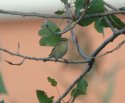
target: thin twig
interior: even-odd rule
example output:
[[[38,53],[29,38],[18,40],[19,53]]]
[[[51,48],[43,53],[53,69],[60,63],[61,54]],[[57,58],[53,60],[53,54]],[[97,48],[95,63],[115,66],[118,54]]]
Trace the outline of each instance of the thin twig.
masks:
[[[72,38],[73,41],[76,48],[77,48],[78,52],[80,55],[80,56],[86,60],[88,59],[88,57],[84,51],[80,48],[77,38],[73,30],[70,30],[70,31]]]
[[[115,51],[119,49],[123,46],[124,43],[125,45],[125,40],[122,41],[122,42],[118,44],[115,48],[109,51],[108,51],[105,53],[96,57],[97,58],[104,56]]]
[[[23,58],[31,60],[40,61],[45,61],[43,62],[50,61],[57,62],[69,64],[77,64],[88,63],[88,61],[73,61],[65,59],[64,61],[63,59],[61,60],[62,59],[58,60],[47,58],[42,58],[32,57],[20,54],[12,52],[6,49],[2,48],[0,48],[0,51],[2,51],[11,55]]]
[[[125,14],[125,10],[120,10],[118,11],[110,11],[103,13],[98,13],[90,14],[86,14],[84,17],[85,19],[90,18],[97,17],[101,17],[110,15],[115,14]]]
[[[110,4],[105,1],[103,1],[105,5],[113,10],[118,11],[119,11],[119,10]]]
[[[71,36],[74,43],[74,45],[77,49],[79,54],[86,60],[88,56],[85,54],[85,53],[80,47],[78,43],[77,37],[76,36],[73,30],[74,29],[70,29]],[[66,14],[67,16],[71,16],[72,14],[71,13],[71,9],[67,7],[66,10]],[[79,20],[74,23],[76,23],[82,19],[86,11],[88,6],[86,6],[85,11],[84,9],[82,16],[78,19]],[[68,25],[70,25],[72,22],[72,20],[67,20]]]
[[[70,16],[61,15],[49,14],[44,14],[32,12],[23,13],[25,12],[12,11],[4,10],[0,9],[0,13],[3,14],[18,15],[24,17],[38,17],[42,18],[40,17],[45,18],[49,18],[64,19],[72,19],[72,17]],[[97,17],[101,17],[114,14],[125,14],[125,10],[121,10],[117,11],[110,11],[103,13],[98,13],[90,14],[86,14],[83,18],[87,19],[88,18]]]
[[[51,14],[52,15],[48,14],[44,14],[33,12],[29,12],[23,13],[25,12],[12,11],[4,10],[0,9],[0,13],[3,14],[17,15],[24,17],[38,17],[47,18],[51,18],[64,19],[71,19],[71,17],[67,17],[62,15],[60,16],[61,15]]]
[[[58,35],[63,34],[64,34],[74,28],[78,23],[81,19],[84,19],[85,14],[88,7],[87,3],[83,11],[82,12],[81,16],[74,22],[73,21],[73,19],[71,22],[69,23],[68,24],[61,32],[55,32],[48,27],[50,26],[46,25],[46,26],[50,32],[51,32]],[[74,18],[72,16],[71,9],[70,12],[68,10],[68,14],[69,13],[71,14],[66,16],[68,16],[72,17],[72,19]],[[69,6],[67,4],[66,9],[69,9],[71,8],[68,8]],[[67,12],[67,10],[65,11]]]
[[[88,74],[88,73],[92,68],[95,61],[95,59],[94,58],[90,58],[89,64],[87,69],[84,71],[86,72],[84,72],[78,77],[72,82],[74,83],[71,83],[71,84],[62,95],[59,99],[58,97],[58,100],[53,103],[60,103],[60,102],[71,90],[77,83],[78,81],[82,79],[82,78]],[[114,34],[112,35],[101,44],[92,54],[91,57],[96,57],[99,52],[103,50],[102,49],[106,48],[104,47],[106,46],[115,39],[121,34],[124,32],[125,32],[125,28],[123,29],[122,29],[118,31]]]
[[[17,54],[19,54],[20,46],[20,42],[18,42]]]
[[[24,57],[22,61],[18,63],[14,63],[10,61],[6,60],[3,61],[5,61],[11,65],[15,65],[19,66],[23,64],[25,60],[25,59]]]
[[[111,50],[106,52],[103,54],[99,55],[95,57],[89,57],[87,58],[92,58],[97,59],[106,55],[110,53],[112,53],[117,50],[121,48],[125,42],[125,40],[123,40],[123,41],[119,43],[116,47]]]
[[[61,95],[57,86],[55,87],[59,96],[61,96]],[[63,103],[65,103],[65,102],[62,98]]]
[[[114,34],[116,31],[111,22],[106,15],[105,17],[104,15],[104,18],[107,23],[111,29]]]

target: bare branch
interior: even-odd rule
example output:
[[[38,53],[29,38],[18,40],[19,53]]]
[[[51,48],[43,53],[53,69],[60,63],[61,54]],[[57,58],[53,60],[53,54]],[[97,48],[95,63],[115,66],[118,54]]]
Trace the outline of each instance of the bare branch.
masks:
[[[49,15],[51,14],[44,14],[32,12],[27,12],[27,13],[15,11],[9,11],[0,9],[0,13],[4,14],[17,15],[24,17],[38,17],[47,18],[51,18],[64,19],[71,19],[71,17],[62,16],[53,14]]]
[[[74,43],[74,45],[77,49],[79,54],[86,60],[87,60],[87,56],[88,57],[85,53],[79,46],[77,38],[73,30],[73,29],[78,22],[83,18],[88,7],[88,5],[86,5],[86,7],[84,11],[82,12],[82,16],[76,21],[73,28],[69,29],[71,34],[72,39]],[[66,10],[66,14],[67,16],[71,16],[72,14],[71,9],[67,7]],[[72,20],[67,20],[68,25],[70,25],[72,22]]]
[[[63,34],[69,31],[75,27],[81,19],[83,19],[85,15],[86,11],[88,7],[88,5],[86,5],[85,9],[83,11],[81,16],[74,22],[73,21],[73,20],[69,23],[68,24],[61,32],[55,32],[50,29],[48,25],[47,26],[48,30],[53,33],[58,35]],[[69,12],[67,12],[71,14],[73,13]],[[70,14],[70,17],[72,17],[72,20],[73,18]],[[70,9],[69,7],[68,9]],[[69,16],[68,14],[67,16]]]
[[[23,58],[23,60],[21,62],[17,63],[13,63],[7,60],[3,60],[5,61],[11,65],[15,65],[19,66],[23,64],[25,60],[25,58]]]
[[[90,14],[86,14],[84,17],[85,19],[95,17],[101,17],[110,15],[115,14],[125,14],[125,10],[121,10],[117,11],[108,11],[104,13],[100,13]]]
[[[85,19],[95,17],[102,17],[114,14],[125,14],[125,10],[119,10],[108,4],[109,3],[104,2],[106,6],[107,6],[114,10],[115,11],[108,11],[104,13],[85,14],[87,8],[83,10],[85,11],[78,17],[77,17],[75,22],[69,22],[68,26],[62,31],[56,34],[63,34],[69,31],[71,32],[73,40],[76,46],[79,53],[82,57],[86,59],[86,61],[72,61],[65,59],[67,60],[57,60],[49,58],[39,58],[27,56],[20,54],[18,53],[20,52],[15,53],[5,49],[1,48],[0,47],[0,51],[2,51],[14,56],[22,57],[23,59],[24,60],[19,63],[13,63],[9,61],[5,60],[7,62],[12,65],[19,65],[23,64],[25,59],[40,61],[45,61],[43,62],[50,61],[64,63],[71,64],[75,64],[88,63],[88,65],[87,69],[80,74],[72,83],[66,90],[58,99],[55,103],[60,103],[60,102],[71,90],[78,82],[78,81],[86,75],[92,69],[93,65],[95,62],[96,57],[99,57],[97,56],[105,47],[106,46],[120,35],[120,34],[125,33],[125,28],[121,29],[122,30],[115,31],[110,21],[106,20],[113,31],[113,35],[112,35],[107,39],[94,51],[90,57],[89,57],[83,52],[79,46],[77,38],[74,33],[72,29],[76,26],[81,19]],[[56,15],[43,14],[37,13],[25,13],[14,11],[12,11],[0,10],[0,13],[4,14],[17,15],[24,16],[22,17],[29,16],[35,17],[50,18],[65,19],[69,19],[66,21],[73,20],[73,18],[70,14],[70,16],[66,15],[62,16]],[[103,56],[116,50],[120,48],[125,42],[125,41],[122,41],[117,47],[112,50],[107,52],[100,56]],[[19,50],[19,46],[18,44],[18,48]],[[52,30],[49,31],[53,32]]]
[[[87,58],[92,58],[97,59],[108,54],[113,52],[121,48],[125,42],[125,40],[124,40],[120,43],[113,49],[104,53],[104,54],[99,55],[95,57],[89,57]]]
[[[108,51],[105,53],[96,57],[97,58],[104,56],[115,51],[119,49],[123,46],[124,43],[125,45],[125,40],[122,41],[122,42],[118,44],[115,48],[109,51]]]
[[[18,42],[17,54],[19,54],[20,46],[20,42]]]
[[[70,30],[70,31],[72,38],[73,41],[76,48],[77,48],[78,52],[81,56],[82,57],[86,60],[88,59],[88,57],[85,52],[81,49],[78,43],[77,37],[76,36],[73,30]]]
[[[116,31],[111,22],[108,18],[109,17],[104,16],[104,18],[107,23],[113,32],[114,34]]]
[[[105,1],[103,1],[105,5],[113,10],[118,11],[119,11],[119,10],[110,4]]]
[[[11,55],[23,58],[31,60],[40,61],[45,61],[43,62],[50,61],[57,62],[69,64],[77,64],[88,63],[88,61],[73,61],[65,59],[66,60],[62,59],[63,60],[57,60],[49,58],[40,58],[32,57],[20,54],[12,52],[8,50],[1,48],[0,47],[0,51],[2,51]],[[13,64],[15,63],[10,63]]]
[[[27,12],[27,13],[15,11],[9,11],[0,9],[0,13],[3,14],[18,15],[24,17],[36,17],[49,18],[64,19],[72,19],[72,17],[70,16],[61,15],[60,17],[60,15],[50,14],[52,15],[48,14],[44,14],[32,12]],[[88,14],[84,15],[84,17],[85,19],[95,17],[100,17],[114,14],[125,14],[125,10],[119,10],[117,11],[109,11],[104,13],[100,13]]]
[[[60,102],[71,90],[77,83],[77,82],[83,78],[92,68],[95,61],[95,59],[94,58],[90,58],[88,68],[84,71],[86,72],[83,72],[80,76],[76,78],[73,82],[66,90],[58,100],[53,103],[60,103]],[[122,29],[118,31],[112,35],[101,44],[92,54],[91,57],[96,57],[99,52],[103,49],[106,47],[104,46],[106,46],[115,39],[121,34],[125,32],[125,28],[123,29]]]

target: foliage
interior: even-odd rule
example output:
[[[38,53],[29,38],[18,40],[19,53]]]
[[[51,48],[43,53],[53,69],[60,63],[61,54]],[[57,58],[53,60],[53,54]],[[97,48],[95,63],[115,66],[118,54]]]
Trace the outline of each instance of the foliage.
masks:
[[[50,85],[54,87],[57,86],[57,83],[53,78],[49,77],[48,78],[47,77],[48,81],[52,84]]]
[[[54,96],[48,97],[46,93],[44,91],[38,90],[35,92],[37,93],[37,97],[39,101],[39,103],[53,103]]]
[[[122,7],[118,10],[125,10],[125,7]]]
[[[86,14],[90,15],[89,14],[99,13],[103,13],[105,11],[104,4],[103,0],[92,0],[89,5],[89,7],[86,12]],[[95,18],[90,18],[84,19],[84,18],[79,21],[79,25],[83,26],[87,26],[96,21],[100,18],[98,17],[93,17]],[[83,0],[81,0],[81,1],[82,1]]]
[[[37,97],[39,101],[39,103],[53,103],[54,96],[48,97],[46,92],[39,90],[37,90],[36,93],[37,93]],[[51,82],[51,86],[55,87],[56,85],[57,87],[57,81],[54,79],[50,77],[47,78],[47,79],[50,84]]]
[[[104,35],[104,27],[101,23],[101,19],[100,17],[97,21],[96,19],[94,26],[96,30],[100,33],[103,33]]]
[[[60,32],[60,30],[58,26],[54,23],[51,21],[47,21],[41,28],[39,32],[39,34],[41,37],[40,41],[39,42],[41,46],[55,46],[53,45],[57,44],[57,41],[58,43],[61,39],[61,35],[57,35],[52,32]],[[48,30],[50,29],[53,31]]]
[[[66,12],[63,10],[59,10],[54,13],[58,15],[62,15]]]
[[[5,88],[5,87],[2,76],[0,73],[0,94],[7,94],[7,92]]]
[[[81,8],[82,9],[86,8],[85,7],[85,0],[76,0],[75,3],[75,11],[77,15],[80,15]]]
[[[0,103],[4,103],[3,99],[1,102],[0,100]]]
[[[119,30],[125,27],[125,23],[120,20],[117,16],[113,15],[108,15],[106,16],[95,16],[91,18],[84,18],[84,16],[78,21],[78,24],[83,27],[88,26],[93,23],[94,23],[94,27],[96,31],[103,34],[104,36],[104,28],[108,28],[107,27],[112,29],[111,26],[115,29]],[[74,17],[79,17],[83,14],[81,13],[84,12],[86,13],[83,15],[88,15],[87,16],[96,14],[101,13],[105,13],[106,11],[105,5],[103,0],[75,0],[74,3],[75,8]],[[59,32],[61,32],[60,28],[54,23],[51,21],[47,21],[41,28],[39,32],[39,34],[41,37],[40,42],[39,42],[41,46],[54,46],[61,40],[61,36],[63,35],[59,35]],[[87,81],[83,79],[81,79],[77,84],[75,88],[74,88],[71,93],[72,101],[73,103],[77,97],[81,95],[86,95],[86,93],[88,85]],[[52,103],[52,102],[54,98],[52,95],[52,97],[48,97],[46,93],[43,91],[37,91],[37,96],[39,100],[40,103]],[[55,87],[57,86],[57,82],[53,79],[54,78],[48,77],[48,82],[50,82],[51,86]],[[64,14],[66,10],[58,10],[54,13],[58,15],[62,15]],[[68,0],[61,0],[62,3],[64,3],[64,5],[68,4]],[[73,22],[75,22],[79,19],[74,18],[76,19],[72,18]],[[121,8],[119,9],[121,10],[125,10],[125,7]],[[109,23],[110,21],[110,25]]]
[[[119,31],[118,30],[125,28],[125,23],[119,19],[116,15],[112,14],[108,15],[104,14],[108,11],[106,7],[105,8],[105,4],[104,0],[72,0],[74,4],[73,5],[75,10],[73,13],[71,9],[69,9],[69,10],[72,15],[72,17],[68,17],[72,20],[71,25],[67,19],[68,24],[67,28],[63,29],[63,31],[64,33],[69,31],[75,27],[75,25],[72,26],[72,24],[76,24],[75,23],[83,27],[88,26],[93,23],[94,23],[94,27],[97,32],[104,34],[104,30],[105,28],[109,28]],[[40,37],[39,44],[42,46],[54,46],[59,43],[60,40],[62,40],[62,34],[63,34],[59,26],[53,22],[49,20],[43,24],[38,33],[41,38]],[[77,82],[76,86],[71,92],[71,99],[73,103],[77,97],[81,95],[86,95],[88,84],[88,82],[82,78],[82,79]],[[36,92],[39,103],[53,103],[54,99],[54,96],[49,97],[47,93],[45,91],[41,90],[37,90]],[[94,60],[96,56],[107,44],[111,42],[110,40],[114,40],[115,36],[114,37],[112,36],[111,38],[107,39],[108,40],[103,42],[105,43],[101,45],[99,49],[98,47],[97,49],[93,54],[95,55],[87,62],[89,65],[89,67],[92,67],[95,61]],[[7,92],[5,88],[3,80],[1,74],[0,75],[0,94],[6,94]],[[54,79],[50,77],[46,78],[51,85],[51,86],[56,87],[57,85],[57,81]],[[60,17],[65,13],[67,8],[64,9],[66,10],[58,10],[54,13],[56,14]],[[74,41],[78,50],[79,54],[85,54],[79,50],[82,50],[77,47],[79,46],[78,43],[77,36],[74,36],[75,40]],[[68,7],[73,7],[69,4],[68,0],[60,0],[64,5]],[[109,102],[106,100],[109,100],[109,95],[108,97],[106,93],[105,99],[105,102]],[[125,7],[123,7],[118,10],[125,10]],[[14,53],[10,52],[11,55],[14,55]],[[112,90],[112,87],[110,87],[109,90]],[[100,14],[100,16],[95,16],[98,14]],[[6,51],[5,49],[4,51],[8,53],[7,49]],[[1,101],[0,103],[4,103],[4,101]],[[23,57],[22,55],[19,57]],[[85,72],[86,74],[89,72]],[[66,15],[67,17],[69,16],[67,15]],[[113,30],[111,31],[115,32]],[[65,60],[64,64],[66,62]],[[108,92],[111,93],[111,91]],[[79,20],[78,22],[76,21]],[[17,56],[20,54],[16,55]],[[87,61],[86,57],[85,58]],[[62,62],[64,61],[59,61]],[[92,16],[93,14],[93,18]],[[88,19],[87,17],[88,15]],[[123,31],[122,33],[124,33]],[[65,31],[66,30],[68,31]]]
[[[76,98],[77,97],[81,95],[86,95],[86,93],[88,85],[87,81],[83,79],[81,79],[77,84],[76,88],[73,89],[71,93],[72,98],[73,96],[72,102],[73,100],[73,103]]]
[[[62,3],[67,4],[68,2],[68,0],[61,0]]]

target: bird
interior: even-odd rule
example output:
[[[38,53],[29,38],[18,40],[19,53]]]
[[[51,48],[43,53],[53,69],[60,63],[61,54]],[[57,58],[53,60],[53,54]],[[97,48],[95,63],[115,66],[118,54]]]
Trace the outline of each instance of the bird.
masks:
[[[63,58],[63,57],[66,53],[68,49],[68,39],[66,38],[61,38],[61,39],[54,47],[49,55],[49,58],[53,58],[57,60]]]

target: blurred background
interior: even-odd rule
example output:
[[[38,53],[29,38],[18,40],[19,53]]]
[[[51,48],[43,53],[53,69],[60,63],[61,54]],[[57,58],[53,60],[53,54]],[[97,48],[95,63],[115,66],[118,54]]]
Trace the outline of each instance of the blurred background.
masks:
[[[22,58],[17,57],[1,52],[0,69],[1,74],[7,91],[7,95],[0,94],[0,100],[4,99],[6,103],[38,103],[36,95],[36,90],[42,90],[46,91],[49,96],[54,95],[56,100],[59,96],[57,91],[55,88],[51,87],[47,80],[48,75],[49,76],[55,79],[58,83],[58,88],[61,95],[65,90],[80,73],[85,69],[87,65],[74,65],[64,64],[52,62],[46,62],[38,61],[26,60],[23,65],[19,66],[14,66],[10,65],[3,60],[11,61],[15,63],[21,62]],[[75,103],[125,103],[125,84],[124,80],[125,68],[125,55],[124,50],[125,52],[125,45],[119,50],[107,55],[101,58],[97,59],[96,63],[92,71],[85,77],[88,81],[89,84],[86,96],[81,96],[77,99]],[[24,18],[19,16],[14,16],[10,15],[0,14],[0,47],[7,49],[13,52],[17,52],[18,46],[19,41],[20,43],[20,53],[24,55],[38,57],[48,57],[48,56],[52,49],[52,47],[43,47],[39,45],[40,35],[39,37],[38,32],[42,24],[46,19],[41,18],[29,17]],[[2,0],[0,3],[0,9],[16,11],[27,12],[35,12],[52,14],[59,9],[63,8],[63,4],[58,0],[19,0],[21,1],[13,0]],[[89,56],[106,38],[108,38],[112,33],[110,29],[105,29],[105,35],[100,34],[95,31],[93,24],[88,27],[83,28],[79,26],[75,28],[76,35],[77,34],[80,45],[86,52]],[[69,49],[65,58],[70,59],[77,60],[81,59],[73,45],[70,35],[70,33],[66,33],[65,37],[69,38]],[[109,50],[113,49],[118,43],[124,39],[124,36],[120,36],[113,42],[108,45],[100,54],[104,53]],[[110,0],[106,0],[107,2],[112,3],[115,7],[120,7],[124,6],[125,2],[124,0],[118,1]],[[61,20],[49,19],[57,23],[62,28],[65,26],[66,22],[65,20]],[[124,21],[125,21],[125,17],[121,15],[117,15]],[[70,95],[68,95],[65,100],[69,99]]]

